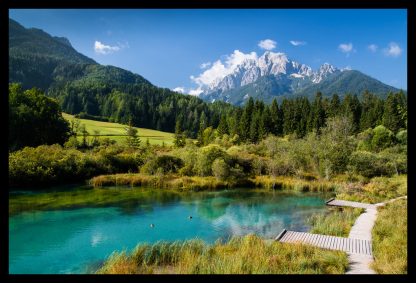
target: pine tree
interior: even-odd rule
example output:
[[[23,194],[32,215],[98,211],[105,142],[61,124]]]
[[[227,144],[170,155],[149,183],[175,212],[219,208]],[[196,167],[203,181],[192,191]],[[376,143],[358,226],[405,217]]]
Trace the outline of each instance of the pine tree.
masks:
[[[397,94],[389,93],[387,98],[384,104],[384,111],[382,121],[383,125],[395,133],[401,128],[405,128],[405,120],[402,118],[403,116],[400,109],[404,107],[402,102],[401,100],[402,98],[400,94]]]
[[[334,117],[340,114],[339,112],[341,107],[341,104],[339,96],[337,94],[333,94],[332,98],[331,99],[328,111],[328,117]]]
[[[141,141],[138,135],[138,131],[137,129],[133,127],[132,120],[130,117],[129,121],[128,126],[126,129],[126,145],[132,148],[136,148],[136,149],[140,147]]]
[[[276,99],[273,99],[270,109],[270,122],[271,120],[270,127],[270,132],[275,135],[281,135],[281,123],[279,106],[278,105]]]
[[[359,129],[359,126],[361,114],[361,104],[357,96],[358,95],[355,95],[347,94],[344,99],[342,103],[342,112],[351,119],[353,128],[353,133],[357,133]]]
[[[225,134],[227,134],[229,133],[228,128],[226,117],[226,115],[224,114],[220,116],[222,117],[221,118],[217,129],[217,134],[218,132],[219,137],[221,137]]]
[[[308,131],[316,130],[319,134],[321,128],[325,125],[326,115],[323,105],[322,100],[322,94],[321,92],[317,92],[314,99],[311,109],[309,117],[308,127]]]
[[[265,138],[270,132],[271,134],[271,120],[269,107],[266,106],[262,113],[261,118],[259,122],[258,133],[259,140],[261,140]]]
[[[251,120],[249,134],[249,140],[253,143],[257,143],[257,142],[259,139],[259,125],[260,115],[257,111],[256,113],[253,113],[253,116]]]
[[[180,119],[177,119],[175,126],[174,143],[175,146],[177,147],[181,147],[185,146],[186,142],[186,140],[184,136],[181,128],[181,124]]]

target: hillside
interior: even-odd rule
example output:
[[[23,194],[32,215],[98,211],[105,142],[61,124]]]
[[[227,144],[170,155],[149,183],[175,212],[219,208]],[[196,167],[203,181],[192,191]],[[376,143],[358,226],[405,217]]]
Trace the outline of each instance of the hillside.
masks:
[[[59,102],[63,111],[72,114],[85,113],[96,116],[107,117],[112,121],[126,124],[130,118],[135,126],[170,132],[174,131],[176,121],[180,120],[182,127],[188,137],[195,138],[201,122],[206,126],[217,126],[222,111],[231,106],[223,104],[208,104],[196,97],[180,94],[165,88],[156,87],[140,75],[131,72],[114,66],[103,66],[76,51],[71,45],[68,39],[61,37],[54,37],[39,29],[32,28],[28,29],[9,18],[9,82],[21,83],[24,89],[35,87],[42,89],[49,96],[56,98]]]

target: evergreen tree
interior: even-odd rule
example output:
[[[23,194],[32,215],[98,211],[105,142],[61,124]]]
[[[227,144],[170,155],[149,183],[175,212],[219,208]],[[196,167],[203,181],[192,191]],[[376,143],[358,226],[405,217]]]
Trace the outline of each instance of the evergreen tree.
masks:
[[[285,98],[282,102],[281,108],[283,113],[283,135],[287,135],[293,133],[295,128],[294,128],[296,124],[296,120],[295,113],[293,105],[294,104],[293,100],[289,100]]]
[[[339,96],[336,94],[334,94],[331,99],[328,111],[328,117],[334,117],[340,114],[339,111],[340,113],[341,104]]]
[[[317,92],[314,99],[311,109],[309,119],[308,127],[308,131],[312,131],[315,130],[319,133],[320,132],[320,128],[324,126],[325,125],[326,115],[323,105],[322,100],[322,94],[321,92]]]
[[[382,121],[383,125],[395,133],[400,129],[406,127],[405,119],[403,119],[403,109],[405,109],[406,105],[403,98],[402,94],[398,93],[397,94],[389,93],[387,98],[384,104],[384,111]]]
[[[382,116],[382,112],[380,112],[379,101],[380,99],[367,91],[366,90],[363,94],[362,99],[361,106],[362,104],[362,112],[360,120],[360,130],[363,131],[370,128],[374,128],[375,127]]]
[[[128,127],[126,129],[126,145],[132,148],[136,148],[136,149],[140,147],[141,141],[138,135],[138,131],[137,129],[133,127],[132,120],[133,119],[129,119]]]
[[[270,109],[270,122],[271,120],[270,127],[270,132],[275,135],[277,136],[282,134],[281,129],[281,119],[280,110],[278,105],[276,99],[273,99]]]
[[[349,116],[352,122],[353,130],[354,133],[357,133],[359,129],[359,126],[361,114],[361,104],[357,96],[358,95],[355,95],[347,94],[344,99],[342,103],[342,108],[344,115],[345,115]]]
[[[265,138],[270,132],[271,134],[271,120],[269,107],[266,106],[264,109],[259,122],[258,133],[259,140],[261,140]]]
[[[227,134],[229,133],[228,128],[226,117],[226,116],[224,113],[221,117],[217,130],[218,135],[221,137],[225,134]]]
[[[260,114],[259,112],[255,112],[254,114],[253,112],[253,116],[251,120],[249,134],[249,140],[253,143],[257,143],[259,139],[259,126]]]
[[[181,127],[181,122],[179,117],[176,121],[175,128],[174,141],[174,145],[177,147],[181,147],[185,146],[186,142],[186,140],[183,134]]]

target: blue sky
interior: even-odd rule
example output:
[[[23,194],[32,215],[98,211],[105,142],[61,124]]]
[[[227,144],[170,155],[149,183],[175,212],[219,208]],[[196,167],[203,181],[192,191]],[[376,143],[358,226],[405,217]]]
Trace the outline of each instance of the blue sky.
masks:
[[[63,36],[68,38],[76,50],[102,64],[117,66],[138,73],[157,86],[172,88],[181,87],[188,91],[194,89],[198,86],[190,77],[198,78],[204,72],[211,68],[213,63],[219,60],[224,63],[231,54],[248,54],[254,51],[259,56],[267,49],[277,52],[284,52],[291,59],[310,66],[314,69],[327,62],[339,68],[347,67],[361,71],[387,84],[407,90],[407,11],[402,9],[365,9],[357,10],[345,9],[341,10],[325,9],[282,9],[278,10],[266,9],[208,9],[204,10],[190,9],[161,10],[157,9],[102,9],[98,10],[74,9],[47,10],[35,9],[9,9],[9,16],[26,27],[38,27],[55,36]]]

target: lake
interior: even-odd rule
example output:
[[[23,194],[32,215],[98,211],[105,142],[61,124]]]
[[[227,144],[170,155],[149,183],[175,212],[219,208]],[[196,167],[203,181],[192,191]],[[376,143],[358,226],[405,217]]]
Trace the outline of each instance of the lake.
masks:
[[[196,238],[212,243],[218,239],[225,241],[233,236],[242,236],[250,233],[254,233],[266,239],[274,239],[284,228],[299,231],[309,231],[307,220],[312,214],[325,211],[325,200],[331,196],[323,193],[303,193],[242,189],[238,189],[210,192],[174,192],[141,188],[127,189],[123,190],[134,190],[134,198],[126,198],[117,202],[103,205],[70,207],[58,210],[26,211],[9,217],[9,272],[13,274],[49,274],[72,273],[92,273],[113,251],[125,249],[130,250],[141,242],[153,243],[163,239],[169,241]],[[121,189],[107,189],[115,196]]]

